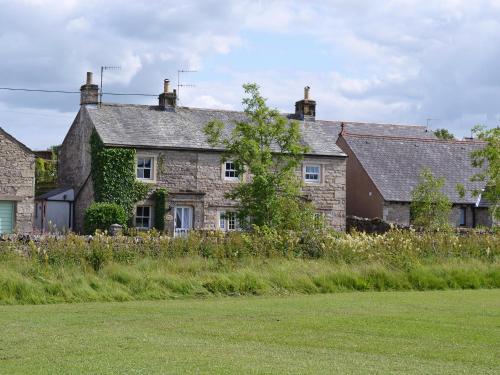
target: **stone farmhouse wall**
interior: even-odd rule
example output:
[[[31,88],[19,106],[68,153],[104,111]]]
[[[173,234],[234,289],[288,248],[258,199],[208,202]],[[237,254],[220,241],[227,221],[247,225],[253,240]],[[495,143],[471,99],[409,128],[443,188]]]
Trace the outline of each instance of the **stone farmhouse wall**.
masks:
[[[137,149],[138,156],[154,157],[154,169],[155,180],[151,182],[154,186],[168,188],[169,209],[166,216],[166,230],[173,231],[174,206],[192,206],[194,213],[194,228],[203,229],[217,229],[220,212],[237,208],[237,202],[226,199],[225,194],[231,190],[237,182],[224,180],[220,153],[202,150]],[[59,157],[59,186],[75,188],[74,219],[74,230],[82,233],[84,212],[94,199],[94,195],[91,176],[90,138],[93,128],[85,110],[81,110],[61,146]],[[315,205],[318,211],[323,213],[328,223],[336,229],[345,231],[346,157],[307,157],[304,162],[312,162],[321,165],[322,180],[319,184],[306,186],[303,191]],[[154,204],[152,196],[139,204]],[[302,176],[302,169],[296,172]]]
[[[64,187],[73,188],[75,192],[74,211],[74,230],[78,232],[83,232],[83,219],[85,210],[94,201],[94,195],[91,176],[90,178],[91,167],[90,137],[93,131],[93,127],[86,111],[81,110],[76,117],[61,146],[58,158],[58,187]]]
[[[35,178],[35,156],[26,148],[18,143],[11,137],[6,135],[0,130],[0,201],[6,201],[13,202],[14,206],[14,214],[15,222],[14,231],[18,233],[31,233],[33,228]]]
[[[209,230],[216,230],[220,211],[233,210],[237,208],[237,202],[229,200],[224,196],[239,182],[225,180],[223,174],[223,166],[220,153],[203,151],[157,150],[137,150],[138,156],[145,156],[154,157],[157,168],[155,186],[168,188],[169,194],[169,205],[171,209],[167,215],[166,226],[169,231],[173,230],[173,209],[176,205],[191,206],[194,210],[194,227]],[[323,180],[315,186],[306,185],[303,192],[313,203],[318,211],[323,213],[328,224],[337,230],[345,230],[345,158],[308,158],[304,159],[304,163],[311,162],[321,165]],[[140,203],[153,204],[152,199]],[[242,179],[249,179],[249,175],[245,175]],[[302,175],[302,169],[296,173]]]

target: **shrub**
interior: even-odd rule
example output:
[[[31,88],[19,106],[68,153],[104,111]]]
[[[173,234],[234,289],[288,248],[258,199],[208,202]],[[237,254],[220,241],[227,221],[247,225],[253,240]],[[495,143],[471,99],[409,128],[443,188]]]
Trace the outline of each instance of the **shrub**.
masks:
[[[86,210],[84,218],[84,229],[86,234],[94,234],[97,229],[102,230],[107,230],[111,224],[119,224],[125,226],[128,220],[128,216],[123,207],[115,203],[107,203],[99,202],[101,203],[94,202]]]
[[[434,177],[430,169],[425,168],[420,172],[419,182],[412,192],[412,201],[410,209],[411,217],[413,224],[423,228],[432,230],[441,229],[449,228],[449,218],[452,207],[452,205],[447,196],[442,190],[446,182],[444,178],[438,178]]]
[[[154,224],[154,228],[161,232],[165,231],[165,212],[166,206],[167,190],[163,188],[158,188],[155,193],[155,205]]]

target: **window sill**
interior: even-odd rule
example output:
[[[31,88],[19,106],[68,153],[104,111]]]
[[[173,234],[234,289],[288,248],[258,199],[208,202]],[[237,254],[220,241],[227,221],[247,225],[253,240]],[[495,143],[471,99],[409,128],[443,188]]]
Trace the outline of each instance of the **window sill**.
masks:
[[[141,182],[155,184],[156,182],[156,180],[152,179],[147,179],[137,178],[136,176],[136,180]]]

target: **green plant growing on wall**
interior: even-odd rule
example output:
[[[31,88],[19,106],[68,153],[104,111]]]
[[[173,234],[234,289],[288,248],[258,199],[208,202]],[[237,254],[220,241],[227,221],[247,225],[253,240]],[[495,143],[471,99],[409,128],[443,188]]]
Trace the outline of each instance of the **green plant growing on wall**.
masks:
[[[418,184],[412,192],[412,202],[410,208],[411,216],[413,224],[430,230],[445,229],[449,227],[449,221],[452,205],[447,196],[442,192],[445,182],[445,178],[435,178],[429,168],[424,168],[421,172]]]
[[[219,120],[209,121],[204,130],[210,145],[224,148],[222,161],[232,160],[240,177],[246,171],[254,177],[249,181],[242,180],[226,197],[236,200],[240,203],[238,216],[243,226],[247,226],[246,219],[251,218],[252,224],[280,229],[304,229],[305,217],[313,217],[312,205],[301,198],[301,181],[296,173],[304,154],[309,149],[302,144],[299,123],[295,121],[290,121],[281,115],[278,110],[267,107],[265,99],[260,95],[259,88],[256,84],[244,84],[244,91],[247,96],[244,100],[246,121],[236,121],[230,135],[226,135],[223,131],[225,124]]]
[[[51,152],[51,156],[50,161],[40,157],[36,157],[35,162],[35,193],[37,196],[47,192],[57,187],[57,152],[58,146],[53,146],[49,149]]]
[[[160,188],[155,191],[154,224],[155,229],[161,232],[165,230],[165,219],[166,201],[168,193],[166,189]]]
[[[145,198],[150,190],[150,187],[146,184],[136,180],[135,171],[135,167],[136,153],[134,149],[122,148],[114,148],[104,147],[103,143],[96,132],[93,132],[90,139],[91,151],[91,174],[94,185],[95,199],[98,202],[115,203],[123,207],[126,213],[131,217],[135,203]]]

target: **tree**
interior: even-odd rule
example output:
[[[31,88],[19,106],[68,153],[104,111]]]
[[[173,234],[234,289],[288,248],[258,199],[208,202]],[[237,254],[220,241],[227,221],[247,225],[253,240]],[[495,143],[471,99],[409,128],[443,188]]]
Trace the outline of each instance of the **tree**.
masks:
[[[416,225],[431,230],[449,228],[449,218],[452,207],[452,205],[448,198],[442,191],[445,182],[445,178],[435,178],[429,168],[425,168],[420,172],[419,182],[412,192],[411,212],[412,222]]]
[[[296,172],[308,147],[301,145],[299,123],[285,118],[275,109],[268,108],[265,100],[260,94],[257,84],[244,84],[243,88],[247,96],[242,101],[245,106],[246,121],[235,121],[234,126],[229,135],[223,131],[225,126],[220,120],[213,120],[206,125],[204,130],[209,143],[214,147],[224,147],[222,161],[232,161],[239,177],[248,172],[252,177],[246,181],[242,178],[239,183],[226,197],[240,202],[238,217],[243,226],[247,226],[249,217],[253,225],[273,227],[279,229],[300,229],[305,221],[313,217],[312,206],[301,197],[301,181]]]
[[[37,196],[56,188],[57,184],[57,158],[58,146],[53,146],[48,149],[48,151],[51,151],[51,159],[49,160],[39,157],[35,157],[35,192]]]
[[[437,138],[444,140],[451,140],[455,139],[454,135],[446,129],[442,128],[443,129],[436,129],[434,132]]]
[[[471,153],[472,165],[478,168],[482,168],[482,171],[477,173],[472,177],[472,181],[481,181],[485,183],[484,191],[472,191],[475,196],[481,194],[490,204],[491,213],[494,220],[500,220],[500,134],[500,127],[496,127],[491,129],[487,129],[483,126],[477,125],[472,130],[477,138],[485,143],[484,147]]]

